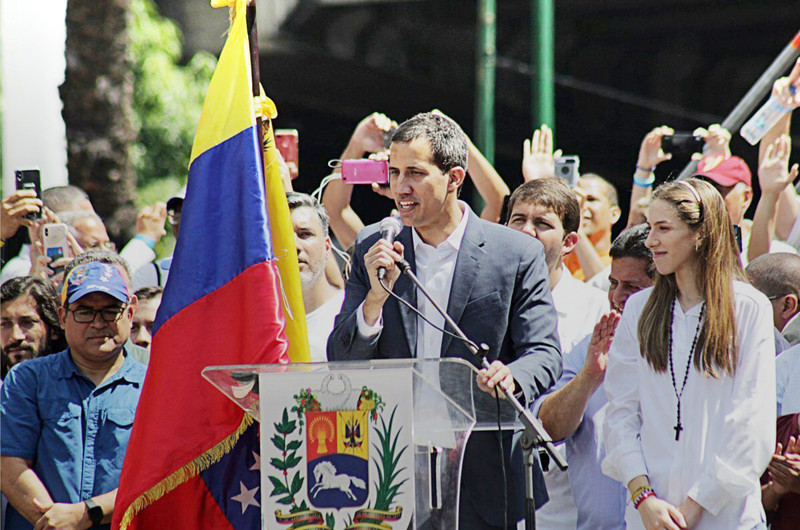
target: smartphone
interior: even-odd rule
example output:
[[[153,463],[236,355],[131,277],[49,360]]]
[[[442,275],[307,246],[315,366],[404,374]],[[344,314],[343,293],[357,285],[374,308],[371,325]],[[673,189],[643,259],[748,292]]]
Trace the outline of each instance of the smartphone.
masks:
[[[392,138],[397,129],[395,126],[386,131],[383,132],[383,143],[384,149],[389,149],[392,142]]]
[[[374,181],[380,185],[387,185],[389,181],[388,178],[388,162],[384,160],[356,159],[342,161],[342,181],[347,184],[370,184]]]
[[[560,157],[555,160],[555,177],[563,179],[572,189],[578,185],[580,159],[576,154],[571,156],[564,156]]]
[[[70,255],[69,250],[67,235],[68,228],[66,224],[62,223],[50,223],[42,225],[42,235],[45,255],[51,258],[51,264],[61,258]],[[54,272],[59,273],[64,269],[63,265],[58,267],[50,267]]]
[[[294,179],[299,175],[299,142],[298,131],[295,129],[275,129],[275,136],[276,146],[289,167],[291,178]]]
[[[40,178],[40,169],[35,169],[15,170],[16,190],[34,190],[37,198],[41,200],[42,196]],[[26,214],[25,218],[34,220],[41,218],[41,208],[38,212]]]
[[[666,135],[662,137],[661,143],[661,147],[664,153],[669,153],[685,155],[690,155],[697,152],[702,152],[705,142],[703,136],[696,136],[689,132],[677,132],[672,135]]]

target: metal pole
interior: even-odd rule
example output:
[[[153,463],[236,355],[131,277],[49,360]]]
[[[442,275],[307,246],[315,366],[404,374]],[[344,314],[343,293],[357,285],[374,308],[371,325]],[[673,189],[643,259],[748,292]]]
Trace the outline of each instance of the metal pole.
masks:
[[[554,0],[532,0],[531,7],[531,59],[533,72],[531,88],[531,110],[532,128],[537,128],[542,124],[546,124],[555,131],[555,110],[554,33]]]
[[[798,32],[763,73],[720,125],[734,134],[735,134],[766,95],[770,93],[774,81],[787,69],[791,66],[800,53],[800,32]],[[697,171],[698,161],[691,161],[684,168],[677,178],[678,181],[690,177]]]
[[[477,145],[485,157],[490,163],[494,163],[495,145],[494,112],[495,102],[496,48],[496,0],[479,0],[478,9],[479,38],[477,54],[476,135]]]

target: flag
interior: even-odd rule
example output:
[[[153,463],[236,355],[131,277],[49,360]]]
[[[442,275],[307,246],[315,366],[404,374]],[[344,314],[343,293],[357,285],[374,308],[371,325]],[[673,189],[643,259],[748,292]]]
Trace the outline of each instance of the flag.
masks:
[[[262,131],[268,213],[271,221],[270,226],[274,252],[279,270],[284,295],[282,299],[284,312],[286,319],[286,334],[289,341],[289,356],[293,362],[310,362],[310,355],[305,315],[294,234],[288,202],[285,194],[278,161],[278,152],[275,142],[272,121],[277,115],[276,108],[270,99],[265,96],[261,87],[261,108],[256,110],[256,115],[262,117]]]
[[[203,368],[213,365],[258,364],[289,361],[279,273],[270,234],[271,219],[266,205],[264,169],[251,90],[251,71],[244,0],[235,0],[230,32],[208,90],[192,152],[180,231],[169,278],[155,322],[151,357],[121,475],[112,526],[121,529],[201,528],[206,529],[257,528],[260,523],[259,461],[257,427],[253,420],[201,376]]]

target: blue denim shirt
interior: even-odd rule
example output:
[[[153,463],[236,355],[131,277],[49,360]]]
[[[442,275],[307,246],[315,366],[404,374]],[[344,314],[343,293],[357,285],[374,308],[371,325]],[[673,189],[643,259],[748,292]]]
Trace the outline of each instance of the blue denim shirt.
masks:
[[[145,367],[126,354],[123,366],[110,378],[98,387],[78,370],[68,349],[62,352],[20,363],[9,372],[0,391],[0,456],[21,458],[33,462],[33,469],[55,502],[77,503],[117,488],[129,437],[145,374]],[[9,504],[6,525],[7,530],[30,529],[31,525]]]

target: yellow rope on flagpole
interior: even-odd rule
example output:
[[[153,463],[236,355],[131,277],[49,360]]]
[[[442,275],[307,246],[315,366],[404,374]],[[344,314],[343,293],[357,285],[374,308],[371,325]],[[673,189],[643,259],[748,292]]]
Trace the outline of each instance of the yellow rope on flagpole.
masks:
[[[235,446],[241,436],[255,421],[250,414],[245,413],[241,423],[236,431],[202,454],[180,468],[135,499],[126,510],[120,524],[119,530],[126,530],[138,513],[171,491],[216,463]]]

